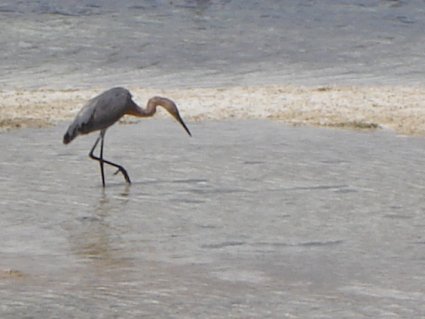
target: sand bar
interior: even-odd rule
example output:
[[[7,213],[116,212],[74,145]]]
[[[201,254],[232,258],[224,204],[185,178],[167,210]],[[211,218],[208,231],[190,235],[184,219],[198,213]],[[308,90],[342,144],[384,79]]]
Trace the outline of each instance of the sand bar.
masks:
[[[312,87],[273,85],[268,86],[212,88],[176,89],[163,89],[130,87],[135,99],[140,105],[144,105],[146,100],[153,95],[162,95],[174,99],[178,104],[184,117],[189,121],[213,119],[274,119],[293,124],[360,129],[388,128],[400,134],[415,135],[425,135],[425,87],[384,86],[352,86],[338,87],[326,86]],[[4,131],[9,129],[23,127],[43,127],[65,120],[70,120],[88,99],[103,91],[103,87],[91,89],[79,89],[57,90],[45,89],[0,91],[0,130]]]

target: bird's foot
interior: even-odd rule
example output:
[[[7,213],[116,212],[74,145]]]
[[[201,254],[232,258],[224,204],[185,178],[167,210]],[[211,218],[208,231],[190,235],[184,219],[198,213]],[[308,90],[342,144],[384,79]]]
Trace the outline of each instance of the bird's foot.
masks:
[[[125,169],[121,167],[113,174],[116,175],[120,172],[122,173],[125,179],[128,184],[132,184],[131,183],[130,179]]]

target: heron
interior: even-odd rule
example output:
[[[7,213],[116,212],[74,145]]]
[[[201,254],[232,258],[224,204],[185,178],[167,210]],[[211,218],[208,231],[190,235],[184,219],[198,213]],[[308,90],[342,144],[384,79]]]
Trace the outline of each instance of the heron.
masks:
[[[125,115],[130,115],[138,117],[152,117],[156,112],[157,106],[161,106],[173,116],[183,127],[190,137],[191,133],[181,117],[175,103],[170,99],[163,97],[155,96],[149,99],[145,108],[140,107],[133,101],[131,93],[126,88],[119,87],[109,89],[89,100],[81,109],[74,120],[69,126],[63,138],[63,143],[68,144],[79,135],[87,134],[96,131],[101,131],[93,146],[89,154],[90,158],[99,162],[103,187],[105,187],[104,164],[107,164],[116,168],[115,174],[121,172],[127,183],[131,185],[131,181],[127,172],[124,167],[103,158],[103,151],[105,135],[106,130]],[[99,156],[94,155],[94,152],[100,141],[100,152]]]

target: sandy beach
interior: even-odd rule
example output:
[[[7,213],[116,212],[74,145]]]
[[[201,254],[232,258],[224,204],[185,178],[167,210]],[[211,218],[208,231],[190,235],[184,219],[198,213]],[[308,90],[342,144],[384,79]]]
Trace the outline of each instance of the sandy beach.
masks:
[[[175,100],[178,104],[184,117],[189,121],[197,121],[209,119],[271,119],[297,125],[307,125],[356,129],[376,129],[383,128],[392,130],[400,134],[413,135],[425,135],[425,87],[384,86],[347,86],[343,87],[321,86],[316,87],[272,85],[266,86],[178,89],[162,89],[129,87],[135,99],[140,105],[144,105],[149,97],[156,95],[162,95]],[[0,126],[2,131],[23,127],[44,127],[65,120],[70,120],[88,99],[103,91],[102,88],[85,89],[56,90],[46,89],[0,91]]]

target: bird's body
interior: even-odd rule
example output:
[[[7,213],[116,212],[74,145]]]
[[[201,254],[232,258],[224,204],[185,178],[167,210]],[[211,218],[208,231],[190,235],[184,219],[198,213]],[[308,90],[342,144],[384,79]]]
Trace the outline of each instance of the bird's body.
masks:
[[[128,110],[132,101],[130,92],[123,88],[113,88],[89,100],[84,107],[80,110],[72,124],[69,127],[64,137],[64,143],[66,144],[72,141],[78,134],[87,134],[94,131],[105,129],[112,125],[128,112],[126,111]]]
[[[149,117],[155,114],[157,106],[162,106],[181,124],[189,135],[191,134],[180,116],[178,109],[174,102],[169,99],[161,97],[154,97],[149,100],[145,109],[138,106],[132,99],[132,95],[127,89],[118,87],[110,89],[91,99],[87,103],[79,112],[74,120],[70,125],[64,136],[63,140],[64,144],[68,144],[80,134],[87,134],[96,131],[101,131],[100,135],[90,153],[90,157],[99,161],[101,167],[103,187],[105,185],[103,167],[103,162],[118,168],[117,172],[121,171],[129,184],[130,182],[128,175],[123,167],[103,159],[103,141],[106,129],[112,125],[125,115],[131,115],[139,117]],[[101,148],[100,157],[93,156],[93,152],[97,145],[101,139]]]

